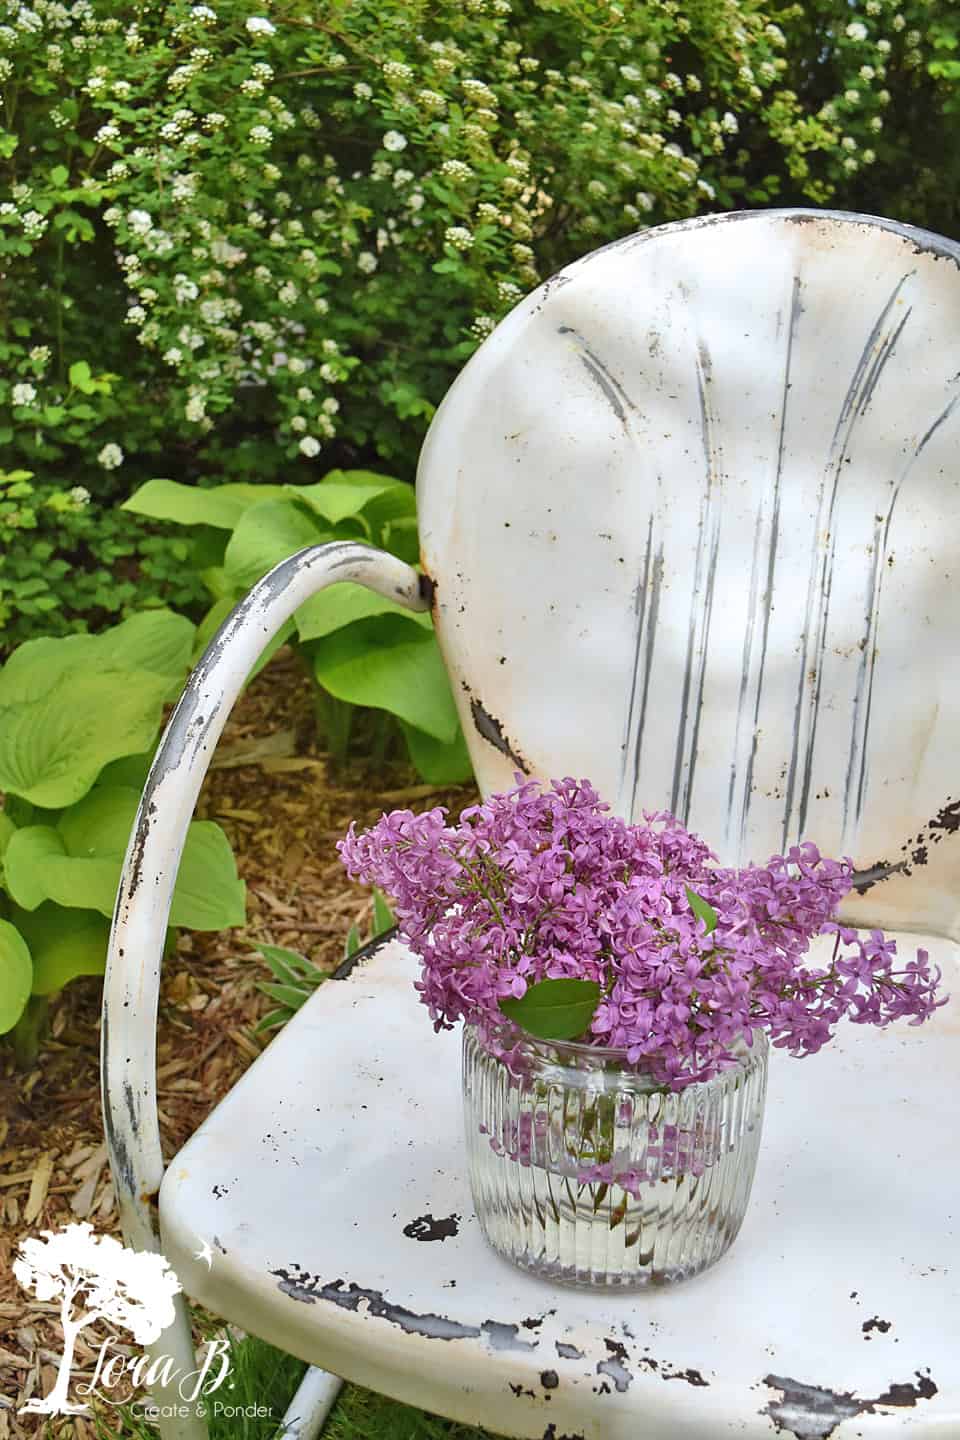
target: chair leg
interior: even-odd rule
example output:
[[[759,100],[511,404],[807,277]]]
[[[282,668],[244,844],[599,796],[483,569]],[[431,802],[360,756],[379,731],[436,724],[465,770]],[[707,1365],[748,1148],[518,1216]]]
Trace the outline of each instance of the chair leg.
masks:
[[[312,1366],[306,1372],[284,1416],[282,1429],[276,1440],[315,1440],[321,1433],[328,1415],[343,1384],[342,1378]]]
[[[184,1400],[179,1388],[182,1379],[196,1371],[197,1363],[189,1309],[182,1294],[174,1296],[175,1320],[155,1341],[146,1347],[152,1360],[172,1360],[171,1374],[172,1384],[163,1384],[163,1369],[159,1368],[158,1378],[149,1386],[149,1404],[159,1408],[156,1423],[162,1440],[208,1440],[208,1428],[204,1413]]]

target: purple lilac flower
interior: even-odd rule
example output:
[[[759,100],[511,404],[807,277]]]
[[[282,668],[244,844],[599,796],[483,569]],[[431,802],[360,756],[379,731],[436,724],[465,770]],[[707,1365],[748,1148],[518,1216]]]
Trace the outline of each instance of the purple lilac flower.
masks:
[[[903,1017],[918,1025],[946,1000],[935,998],[942,972],[931,968],[926,950],[898,970],[896,944],[877,930],[864,937],[833,919],[852,882],[852,861],[828,859],[809,841],[759,867],[721,868],[709,848],[668,812],[644,812],[643,823],[631,825],[611,814],[589,782],[565,777],[547,789],[518,775],[518,788],[463,810],[458,825],[448,824],[444,806],[419,815],[394,810],[361,835],[352,827],[337,847],[350,877],[376,885],[391,897],[402,935],[423,964],[416,986],[438,1030],[464,1018],[491,1040],[504,1025],[499,1000],[522,995],[539,980],[568,977],[597,981],[603,991],[585,1041],[626,1050],[627,1059],[676,1091],[736,1064],[731,1047],[758,1027],[797,1057],[814,1053],[830,1040],[840,1019],[883,1026]],[[813,936],[835,934],[833,961],[824,970],[803,963]],[[718,921],[711,933],[690,907],[688,888],[712,906]]]

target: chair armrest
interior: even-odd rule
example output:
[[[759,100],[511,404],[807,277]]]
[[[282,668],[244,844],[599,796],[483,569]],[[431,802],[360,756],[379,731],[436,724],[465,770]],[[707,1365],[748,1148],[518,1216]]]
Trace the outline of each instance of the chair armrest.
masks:
[[[167,725],[144,788],[125,858],[110,935],[103,996],[101,1047],[101,1090],[107,1148],[125,1237],[135,1248],[156,1249],[159,1243],[149,1201],[160,1187],[163,1171],[156,1096],[156,1029],[163,944],[175,882],[187,831],[217,740],[250,670],[266,645],[304,601],[325,587],[345,580],[359,583],[415,612],[429,608],[430,581],[398,558],[357,542],[334,542],[302,550],[273,568],[230,614],[197,664]]]

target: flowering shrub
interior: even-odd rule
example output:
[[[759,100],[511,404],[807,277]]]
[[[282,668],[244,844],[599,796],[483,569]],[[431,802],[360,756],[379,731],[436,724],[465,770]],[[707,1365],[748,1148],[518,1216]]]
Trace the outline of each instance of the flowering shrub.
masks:
[[[663,0],[628,6],[579,0],[335,0],[321,9],[303,0],[131,6],[115,0],[11,0],[0,28],[0,280],[0,450],[48,482],[113,496],[160,470],[187,479],[307,479],[313,464],[353,463],[371,454],[409,469],[425,426],[461,361],[527,289],[563,262],[633,229],[711,209],[803,202],[847,204],[947,226],[959,188],[942,177],[960,148],[945,141],[944,118],[956,91],[949,26],[928,24],[929,0],[820,0],[780,8],[755,0]]]
[[[706,845],[666,812],[648,813],[640,826],[612,817],[589,783],[567,778],[543,792],[535,781],[463,811],[458,826],[447,826],[443,806],[420,815],[396,810],[359,836],[353,826],[338,847],[350,876],[377,884],[391,897],[401,933],[424,964],[418,988],[438,1030],[462,1018],[495,1038],[506,1017],[537,1036],[625,1049],[629,1063],[642,1062],[658,1080],[679,1090],[732,1064],[731,1047],[760,1027],[779,1046],[798,1056],[813,1054],[830,1040],[840,1019],[882,1025],[909,1016],[915,1025],[932,1015],[940,970],[932,971],[925,951],[895,970],[896,944],[875,930],[865,938],[831,918],[851,886],[851,862],[826,859],[808,842],[760,866],[737,870],[718,866]],[[807,967],[803,961],[813,936],[836,935],[830,967]]]
[[[199,579],[186,565],[189,549],[185,541],[159,533],[160,527],[93,501],[89,491],[80,485],[65,489],[35,484],[29,470],[0,471],[0,650],[5,652],[36,635],[59,635],[98,627],[137,608],[171,605],[182,610],[194,607],[204,591]]]

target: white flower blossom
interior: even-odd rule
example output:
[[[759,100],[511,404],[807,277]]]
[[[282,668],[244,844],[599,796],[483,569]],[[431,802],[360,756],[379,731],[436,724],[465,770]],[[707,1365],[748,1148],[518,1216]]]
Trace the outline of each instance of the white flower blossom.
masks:
[[[205,399],[200,395],[192,395],[188,400],[184,410],[184,414],[187,421],[191,423],[201,423],[205,417]]]
[[[245,23],[246,30],[252,35],[271,35],[275,33],[275,27],[269,20],[264,17],[258,17],[254,16],[247,19]]]
[[[11,394],[11,398],[13,406],[31,406],[35,400],[37,395],[36,387],[28,382],[23,382],[13,385]]]
[[[464,162],[456,159],[450,159],[443,162],[440,168],[441,174],[447,178],[457,182],[465,181],[472,177],[474,172],[470,166]]]
[[[340,408],[340,402],[336,397],[330,396],[322,400],[321,408],[322,412],[328,415],[333,415],[339,412]]]
[[[728,110],[724,112],[720,122],[720,126],[723,131],[730,134],[737,134],[739,129],[738,121],[735,115]]]
[[[163,358],[164,362],[172,366],[177,366],[183,361],[183,352],[177,347],[171,347],[164,353]]]
[[[356,98],[362,100],[367,100],[371,98],[373,94],[371,86],[365,82],[357,82],[353,88],[353,93]]]
[[[845,33],[848,38],[856,42],[862,42],[867,39],[868,32],[867,27],[860,22],[856,21],[850,23],[846,26]]]
[[[273,137],[271,129],[265,125],[260,124],[252,126],[248,137],[253,144],[258,145],[266,145],[271,143]]]
[[[391,152],[398,152],[404,150],[407,146],[408,142],[406,136],[399,132],[394,130],[390,130],[384,134],[382,141],[383,148]]]
[[[307,427],[307,419],[301,415],[294,415],[290,421],[290,428],[295,432],[304,432]]]
[[[91,495],[88,489],[81,485],[72,486],[68,493],[69,498],[75,507],[79,509],[89,504],[91,499]]]
[[[299,449],[302,454],[309,458],[313,458],[320,453],[321,448],[320,444],[315,437],[307,435],[299,443]]]
[[[444,241],[457,250],[463,252],[472,248],[475,238],[470,230],[464,226],[448,226],[444,232]]]
[[[364,274],[371,274],[377,269],[378,265],[377,257],[371,252],[367,251],[362,251],[357,258],[357,268]]]
[[[112,470],[117,468],[123,463],[124,455],[120,445],[110,442],[102,448],[97,457],[99,463],[105,470]]]

